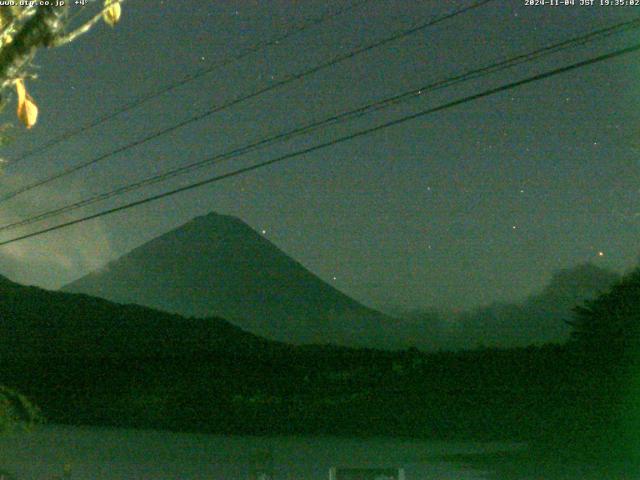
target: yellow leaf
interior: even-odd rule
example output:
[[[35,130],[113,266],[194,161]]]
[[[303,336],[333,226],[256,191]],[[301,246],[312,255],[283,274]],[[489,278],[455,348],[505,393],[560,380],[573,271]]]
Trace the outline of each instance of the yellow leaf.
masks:
[[[26,91],[23,79],[18,79],[15,83],[18,97],[17,114],[19,119],[28,129],[37,123],[38,109],[35,103],[31,97]]]
[[[105,0],[105,9],[103,12],[103,18],[105,22],[109,25],[113,27],[119,20],[121,15],[121,7],[120,3],[116,0]]]

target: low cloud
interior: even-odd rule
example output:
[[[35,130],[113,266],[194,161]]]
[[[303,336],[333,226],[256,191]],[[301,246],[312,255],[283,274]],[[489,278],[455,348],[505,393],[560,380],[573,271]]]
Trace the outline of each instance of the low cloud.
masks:
[[[52,289],[62,286],[85,272],[103,266],[112,256],[111,243],[103,220],[97,219],[88,222],[6,245],[0,247],[0,273],[19,283],[34,285]],[[64,187],[57,187],[55,182],[18,196],[0,205],[0,226],[76,201],[86,193],[81,180],[70,181],[66,178],[60,182]],[[81,209],[24,227],[0,231],[0,242],[82,216],[86,211]],[[23,185],[29,184],[34,181],[34,177],[4,173],[0,179],[0,195],[10,192]]]

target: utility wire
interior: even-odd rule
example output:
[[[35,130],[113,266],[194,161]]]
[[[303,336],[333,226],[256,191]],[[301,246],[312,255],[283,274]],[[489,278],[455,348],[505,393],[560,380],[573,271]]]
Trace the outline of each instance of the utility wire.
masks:
[[[89,123],[77,128],[69,130],[33,149],[23,153],[11,161],[8,165],[14,165],[32,156],[46,151],[70,138],[87,131],[140,106],[151,100],[216,71],[234,62],[239,61],[254,53],[275,45],[309,29],[360,7],[372,0],[360,0],[335,11],[322,14],[290,29],[282,35],[275,36],[271,39],[251,46],[234,55],[196,71],[173,83],[169,84],[121,106],[114,111],[95,119]]]
[[[49,227],[0,242],[0,246],[6,245],[98,218],[158,200],[256,170],[297,157],[301,156],[392,127],[444,110],[519,87],[528,84],[591,65],[635,52],[640,51],[640,43],[635,45],[542,73],[452,101],[439,106],[401,117],[397,119],[307,148],[230,172],[205,179],[197,182],[119,206]]]
[[[155,184],[186,173],[244,155],[316,130],[331,125],[340,124],[421,96],[427,93],[481,77],[570,48],[628,29],[640,27],[640,18],[607,27],[526,53],[499,61],[485,67],[472,70],[390,97],[302,126],[208,158],[166,171],[91,197],[0,226],[0,232],[28,225],[142,188],[146,186]]]
[[[339,55],[330,60],[298,73],[287,76],[281,80],[245,95],[240,96],[228,102],[166,128],[117,148],[100,156],[68,168],[50,176],[19,188],[11,192],[0,196],[0,204],[21,194],[88,167],[118,154],[179,129],[185,126],[198,121],[250,99],[254,98],[275,89],[306,77],[367,52],[419,32],[437,24],[484,5],[495,0],[482,0],[471,5],[437,17],[418,26],[403,30],[390,36],[354,50],[345,54]]]

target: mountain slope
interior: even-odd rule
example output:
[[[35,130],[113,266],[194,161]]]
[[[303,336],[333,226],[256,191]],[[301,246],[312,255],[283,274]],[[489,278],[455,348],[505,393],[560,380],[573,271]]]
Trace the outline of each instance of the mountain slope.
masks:
[[[94,272],[64,287],[64,291],[85,293],[122,303],[134,303],[189,316],[220,316],[249,331],[268,338],[296,343],[336,343],[346,345],[391,346],[388,334],[393,325],[393,320],[360,304],[321,280],[237,218],[213,213],[195,219],[131,251],[99,271]]]
[[[190,319],[135,305],[121,305],[85,295],[49,291],[36,287],[22,286],[0,276],[0,357],[47,357],[76,356],[88,357],[175,356],[252,351],[272,344],[218,318]]]

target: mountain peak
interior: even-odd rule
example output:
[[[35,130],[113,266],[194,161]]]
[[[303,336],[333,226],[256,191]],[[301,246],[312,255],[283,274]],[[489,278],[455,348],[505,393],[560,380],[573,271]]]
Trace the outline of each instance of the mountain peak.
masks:
[[[245,223],[237,217],[232,215],[227,214],[223,214],[213,211],[206,214],[196,216],[188,223],[219,222],[224,222]]]
[[[267,338],[295,343],[333,343],[362,346],[387,346],[389,340],[386,335],[391,319],[362,305],[323,281],[237,217],[212,212],[194,219],[140,246],[109,264],[108,268],[96,271],[63,288],[67,291],[86,293],[122,303],[135,303],[179,314],[198,317],[215,316],[224,318],[244,329]]]

